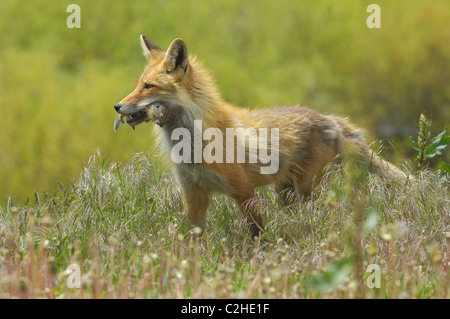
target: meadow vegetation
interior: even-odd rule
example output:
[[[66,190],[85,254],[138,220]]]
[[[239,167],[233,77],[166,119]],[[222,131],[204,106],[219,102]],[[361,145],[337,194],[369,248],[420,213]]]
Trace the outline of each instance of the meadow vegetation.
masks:
[[[406,183],[385,183],[375,176],[368,176],[366,169],[355,166],[351,160],[329,167],[324,181],[306,202],[283,207],[271,189],[263,188],[258,191],[258,202],[266,222],[266,231],[259,240],[252,242],[245,222],[233,201],[223,195],[215,197],[209,210],[204,236],[198,240],[186,220],[180,192],[172,176],[159,169],[146,154],[137,154],[126,164],[109,163],[97,153],[92,157],[79,178],[70,189],[61,189],[56,196],[47,194],[37,199],[38,205],[18,206],[12,200],[0,212],[0,298],[310,298],[449,298],[450,258],[449,254],[450,228],[449,177],[441,172],[422,171]],[[71,288],[68,267],[74,264],[80,266],[81,288]],[[380,285],[377,289],[367,284],[372,281],[369,265],[378,265],[380,272]]]

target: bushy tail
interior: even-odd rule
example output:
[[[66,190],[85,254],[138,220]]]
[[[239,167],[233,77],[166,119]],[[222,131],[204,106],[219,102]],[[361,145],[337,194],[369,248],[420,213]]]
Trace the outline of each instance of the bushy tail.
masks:
[[[373,151],[368,148],[362,155],[365,161],[369,161],[369,168],[370,172],[374,173],[382,177],[387,180],[395,180],[402,181],[407,180],[407,175],[397,167],[393,164],[383,159]]]
[[[407,175],[393,164],[383,159],[375,152],[369,148],[365,139],[363,130],[355,127],[345,119],[337,117],[332,117],[338,122],[341,127],[342,139],[341,148],[344,153],[350,149],[355,150],[362,163],[369,167],[369,171],[378,175],[386,180],[394,180],[403,181],[407,180]]]

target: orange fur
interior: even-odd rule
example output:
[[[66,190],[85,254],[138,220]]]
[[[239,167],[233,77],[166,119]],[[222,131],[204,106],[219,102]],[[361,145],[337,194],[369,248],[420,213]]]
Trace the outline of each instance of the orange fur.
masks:
[[[220,95],[211,76],[195,58],[189,56],[185,43],[180,39],[174,39],[166,53],[141,35],[141,45],[148,60],[148,64],[138,82],[136,89],[115,106],[119,114],[132,114],[156,101],[164,106],[159,116],[159,125],[164,124],[162,128],[156,127],[164,153],[169,154],[174,143],[171,139],[171,134],[176,127],[183,127],[193,132],[194,120],[202,120],[202,129],[218,128],[225,137],[227,128],[255,129],[257,136],[243,136],[248,144],[246,150],[248,159],[248,147],[254,138],[259,138],[261,128],[275,128],[279,130],[279,170],[273,174],[260,174],[261,163],[236,163],[236,152],[233,163],[226,163],[225,138],[223,142],[223,163],[182,163],[174,165],[174,172],[182,189],[187,208],[187,216],[195,224],[203,226],[211,194],[215,192],[226,193],[234,199],[248,222],[252,236],[258,236],[263,229],[263,221],[254,203],[254,187],[272,184],[283,202],[288,203],[289,196],[295,192],[302,198],[310,194],[313,186],[319,182],[322,177],[325,166],[331,162],[349,145],[354,146],[366,161],[372,159],[372,169],[385,178],[403,179],[406,175],[391,164],[385,162],[376,155],[372,155],[360,130],[341,117],[323,115],[309,109],[300,107],[285,107],[252,111],[234,106],[224,101]],[[153,113],[148,117],[156,123],[156,118]],[[204,147],[208,141],[202,141]]]

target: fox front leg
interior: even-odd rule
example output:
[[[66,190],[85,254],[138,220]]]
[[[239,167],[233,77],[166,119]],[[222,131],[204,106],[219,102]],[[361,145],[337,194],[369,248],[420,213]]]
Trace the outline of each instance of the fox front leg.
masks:
[[[201,237],[203,233],[206,226],[206,214],[208,206],[210,201],[209,196],[209,192],[200,187],[194,185],[190,185],[187,189],[183,189],[183,196],[186,204],[187,212],[187,217],[190,223],[194,226],[199,227],[200,231],[199,233],[194,233],[194,237]]]

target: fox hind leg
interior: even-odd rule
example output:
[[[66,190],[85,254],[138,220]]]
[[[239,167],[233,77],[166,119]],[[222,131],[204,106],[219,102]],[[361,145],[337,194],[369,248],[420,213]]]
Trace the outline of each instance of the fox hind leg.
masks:
[[[245,218],[251,234],[252,238],[259,237],[264,229],[264,225],[263,221],[256,203],[256,199],[254,195],[254,191],[252,186],[248,185],[240,185],[240,188],[235,188],[231,195],[234,199],[238,205]]]
[[[334,143],[330,144],[323,140],[318,132],[314,132],[311,136],[311,140],[308,146],[308,156],[301,162],[293,173],[293,177],[295,184],[296,192],[304,199],[309,197],[313,188],[319,184],[324,174],[324,170],[327,165],[335,160],[336,155],[336,148]]]
[[[284,182],[284,183],[275,184],[274,187],[276,193],[280,201],[283,206],[287,206],[293,203],[294,203],[297,198],[295,186],[293,183]]]

